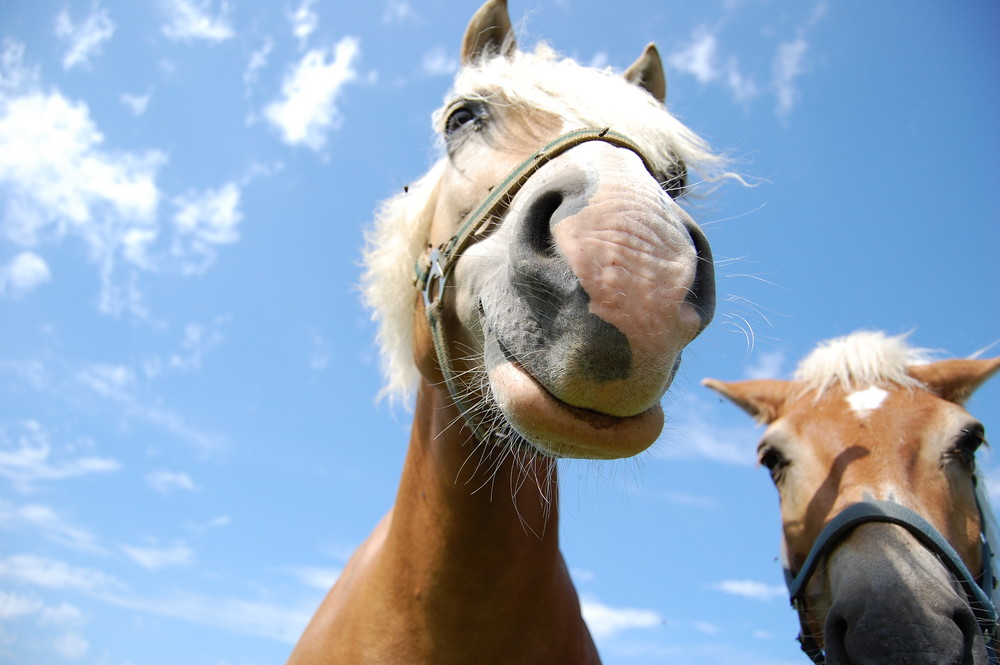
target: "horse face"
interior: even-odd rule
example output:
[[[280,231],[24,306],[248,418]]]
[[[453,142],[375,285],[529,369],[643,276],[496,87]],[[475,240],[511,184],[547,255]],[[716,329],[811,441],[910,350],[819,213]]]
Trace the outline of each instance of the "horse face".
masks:
[[[445,310],[453,313],[453,339],[468,360],[458,370],[471,372],[468,388],[498,413],[487,420],[510,425],[523,439],[545,454],[592,458],[624,457],[645,450],[661,432],[663,417],[660,400],[672,379],[683,349],[709,322],[714,296],[711,263],[706,241],[695,224],[660,185],[661,178],[649,172],[639,155],[627,149],[596,141],[575,147],[540,168],[513,197],[491,234],[468,249],[458,261]],[[431,230],[431,245],[447,241],[460,221],[511,168],[559,133],[558,118],[517,117],[517,111],[498,104],[458,102],[454,113],[479,115],[455,126],[449,140],[449,158]],[[532,132],[510,131],[531,126]]]
[[[663,416],[660,400],[672,381],[683,348],[708,324],[714,310],[714,277],[709,245],[695,223],[673,200],[685,181],[683,164],[676,159],[662,172],[633,150],[593,140],[560,154],[536,171],[502,208],[489,233],[463,252],[445,290],[445,324],[457,373],[480,428],[502,440],[525,442],[546,455],[592,458],[616,458],[634,455],[650,446],[662,430]],[[437,191],[428,245],[436,248],[449,240],[464,219],[512,169],[552,139],[580,125],[557,115],[507,98],[500,87],[453,99],[444,110],[441,121],[448,157]],[[466,34],[464,58],[468,63],[491,53],[498,58],[510,57],[514,45],[505,29],[502,3],[487,2],[485,19],[477,13]],[[665,88],[657,51],[651,45],[620,82],[625,89],[639,82],[652,103],[661,104]],[[421,314],[417,314],[417,359],[423,375],[433,382],[441,378]],[[519,83],[545,90],[545,82]],[[494,35],[483,44],[481,35]]]
[[[798,571],[824,525],[849,505],[868,500],[889,500],[909,507],[925,518],[953,545],[973,574],[981,574],[980,526],[973,481],[975,449],[982,440],[982,427],[961,407],[923,390],[869,388],[857,391],[829,390],[817,404],[811,395],[796,399],[769,428],[760,447],[761,460],[775,468],[781,503],[787,565]],[[807,587],[807,624],[827,651],[828,663],[877,660],[904,649],[915,654],[913,662],[935,662],[943,654],[982,651],[982,638],[966,598],[934,554],[917,543],[905,528],[884,524],[865,524],[853,530],[832,552]],[[905,615],[906,622],[890,619]]]
[[[960,361],[968,371],[957,373],[952,360],[912,368],[926,389],[877,386],[852,391],[836,385],[819,395],[795,381],[705,382],[768,425],[758,449],[759,462],[769,470],[780,495],[785,565],[791,572],[799,571],[824,526],[848,506],[862,501],[885,500],[904,505],[924,517],[954,548],[974,576],[983,574],[980,540],[981,521],[975,494],[975,451],[983,441],[983,428],[959,403],[1000,366],[1000,361]],[[899,653],[907,653],[908,662],[986,663],[983,638],[964,592],[936,555],[918,543],[907,529],[882,522],[859,525],[835,546],[807,583],[803,627],[826,652],[827,664],[858,662],[898,662]]]

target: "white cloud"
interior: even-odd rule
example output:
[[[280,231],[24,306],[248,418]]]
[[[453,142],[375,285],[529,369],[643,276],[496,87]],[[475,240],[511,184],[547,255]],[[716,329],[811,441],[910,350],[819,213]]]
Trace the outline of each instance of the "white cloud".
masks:
[[[690,44],[667,56],[668,64],[679,71],[694,76],[700,83],[709,83],[714,81],[721,75],[716,63],[718,47],[717,37],[705,26],[700,26],[694,30]]]
[[[710,588],[725,593],[759,601],[769,601],[775,598],[783,598],[788,594],[787,589],[781,585],[772,585],[752,580],[736,580],[728,579],[711,585]]]
[[[291,573],[304,585],[314,589],[325,591],[330,589],[337,580],[341,572],[340,568],[333,568],[305,566],[301,567],[293,567],[286,569]]]
[[[79,24],[74,24],[70,17],[68,9],[63,9],[55,18],[55,33],[66,45],[66,51],[62,60],[63,68],[68,69],[80,65],[87,66],[92,56],[99,54],[102,43],[111,38],[116,26],[109,16],[107,9],[95,4],[86,18]]]
[[[795,81],[804,71],[803,60],[808,48],[808,43],[804,38],[800,37],[792,41],[780,44],[773,61],[773,83],[777,100],[777,112],[781,115],[786,115],[792,111],[797,99],[797,91],[795,87]]]
[[[321,333],[316,330],[309,331],[310,343],[310,351],[308,363],[310,369],[317,371],[325,370],[328,365],[332,356],[330,341]]]
[[[14,529],[26,527],[37,531],[48,540],[78,551],[94,553],[99,553],[104,550],[98,545],[97,540],[90,532],[68,524],[49,506],[36,504],[16,505],[0,499],[0,527]]]
[[[77,381],[99,395],[119,405],[127,416],[137,417],[168,432],[193,443],[206,452],[218,450],[224,446],[224,441],[221,437],[199,431],[187,425],[180,416],[160,406],[150,406],[142,402],[134,393],[138,387],[134,385],[136,375],[130,368],[122,365],[113,365],[94,363],[79,371],[76,376]]]
[[[650,628],[664,624],[662,617],[656,611],[645,609],[623,608],[614,608],[591,599],[582,599],[581,604],[581,611],[589,629],[596,639],[608,638],[626,630],[644,628]]]
[[[297,9],[290,15],[289,19],[292,25],[292,30],[295,37],[299,40],[300,48],[304,48],[306,42],[309,36],[315,31],[318,26],[319,20],[317,15],[312,8],[316,0],[304,0]]]
[[[690,395],[680,398],[684,403],[676,405],[674,412],[677,418],[671,423],[674,436],[655,447],[654,454],[663,459],[704,459],[725,464],[753,467],[756,461],[754,452],[757,436],[752,422],[748,418],[744,427],[723,427],[712,418],[711,404]]]
[[[90,645],[86,638],[78,632],[74,631],[69,631],[55,638],[53,642],[53,648],[59,655],[68,660],[77,660],[84,657],[89,650]]]
[[[762,352],[758,354],[754,363],[748,366],[745,370],[746,378],[751,379],[781,378],[786,358],[786,353],[781,350]]]
[[[185,543],[179,542],[167,547],[138,547],[122,545],[121,549],[128,557],[141,566],[150,570],[157,570],[170,566],[182,566],[191,564],[193,560],[193,552]]]
[[[55,481],[95,473],[104,473],[116,471],[122,466],[114,459],[95,457],[81,457],[58,462],[50,460],[52,452],[48,434],[38,422],[28,421],[23,424],[21,436],[11,437],[4,428],[0,428],[0,476],[9,479],[16,490],[22,492],[31,492],[38,481]]]
[[[107,150],[104,146],[105,138],[93,121],[86,103],[71,101],[56,90],[42,91],[36,70],[23,66],[23,45],[7,41],[0,56],[0,199],[5,205],[0,231],[17,246],[32,247],[45,240],[58,242],[68,237],[78,237],[86,246],[90,260],[100,266],[102,311],[116,314],[115,307],[137,304],[139,298],[116,283],[115,266],[119,255],[141,267],[136,246],[141,238],[156,237],[156,211],[160,196],[155,180],[157,170],[165,161],[164,154],[153,149],[137,153]]]
[[[259,71],[267,65],[268,58],[274,47],[273,39],[269,36],[266,36],[264,42],[259,49],[255,50],[251,55],[243,75],[245,94],[249,95],[256,83],[259,75]]]
[[[444,47],[439,45],[426,52],[422,57],[421,68],[425,74],[433,76],[449,76],[455,73],[459,69],[459,64],[457,58],[451,54],[451,51]]]
[[[40,587],[59,590],[95,591],[114,588],[120,586],[115,579],[99,571],[73,566],[58,560],[32,554],[17,554],[0,558],[0,578]]]
[[[211,0],[205,0],[199,3],[194,0],[163,0],[162,5],[168,19],[162,28],[163,34],[171,39],[185,41],[199,39],[218,42],[232,38],[235,34],[229,16],[229,7],[226,1],[221,2],[218,12],[213,15]]]
[[[404,23],[412,23],[418,18],[417,14],[411,3],[406,0],[389,0],[382,16],[382,22],[387,24]]]
[[[127,93],[122,93],[119,97],[120,101],[131,111],[134,116],[140,116],[145,113],[151,100],[152,94],[139,95],[135,95]]]
[[[19,252],[7,265],[0,265],[0,297],[19,298],[45,283],[51,280],[51,272],[45,260],[35,253],[30,251]]]
[[[199,191],[192,191],[177,197],[173,201],[177,209],[173,219],[176,235],[170,252],[180,260],[183,273],[195,274],[205,272],[214,261],[216,256],[215,246],[235,243],[239,238],[238,227],[243,217],[239,207],[241,195],[240,186],[234,182],[229,182],[218,188]]]
[[[286,74],[282,87],[282,97],[268,105],[264,110],[264,116],[280,131],[283,142],[292,145],[303,145],[318,151],[325,144],[327,133],[339,126],[340,118],[336,103],[343,86],[358,76],[352,65],[360,53],[359,41],[352,37],[345,37],[330,49],[313,49],[307,52],[294,68]]]
[[[41,599],[33,595],[27,596],[14,592],[8,592],[0,589],[0,620],[7,621],[34,614],[41,612],[45,606]]]
[[[288,643],[295,643],[314,611],[318,599],[310,599],[299,606],[287,606],[260,601],[226,598],[216,598],[192,594],[178,594],[170,597],[142,598],[131,596],[106,594],[101,599],[118,606],[140,611],[155,615],[175,618],[214,628],[219,628],[237,633],[260,636]]]
[[[187,473],[161,470],[146,474],[146,481],[153,489],[162,494],[167,494],[175,490],[192,491],[196,491],[198,487]]]

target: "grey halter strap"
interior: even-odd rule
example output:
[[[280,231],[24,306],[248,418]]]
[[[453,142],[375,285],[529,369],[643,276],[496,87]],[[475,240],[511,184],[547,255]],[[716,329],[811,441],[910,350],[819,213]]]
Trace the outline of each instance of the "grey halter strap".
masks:
[[[802,649],[816,665],[825,664],[825,655],[806,625],[805,587],[821,561],[855,528],[863,523],[878,522],[893,524],[906,528],[922,545],[936,555],[962,586],[984,637],[990,665],[998,665],[998,659],[992,644],[998,630],[998,614],[991,597],[994,586],[992,560],[993,554],[986,537],[982,510],[977,498],[981,528],[980,538],[984,573],[978,583],[954,548],[928,521],[911,509],[891,501],[875,500],[857,503],[847,507],[827,524],[817,538],[800,570],[795,574],[786,568],[785,575],[792,605],[798,613],[801,627],[799,641]]]

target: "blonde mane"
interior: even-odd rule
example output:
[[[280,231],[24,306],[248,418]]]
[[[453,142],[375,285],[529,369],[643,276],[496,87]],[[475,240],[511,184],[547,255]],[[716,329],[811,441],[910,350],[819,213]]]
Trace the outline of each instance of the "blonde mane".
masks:
[[[680,159],[704,181],[713,182],[732,175],[724,171],[725,159],[714,153],[705,142],[673,116],[649,94],[610,69],[592,69],[560,56],[542,43],[533,53],[517,51],[508,57],[489,57],[461,68],[443,106],[433,114],[434,129],[442,136],[443,113],[449,102],[461,98],[481,99],[517,108],[518,112],[561,118],[564,130],[586,127],[608,127],[625,134],[639,144],[654,166],[668,174]],[[439,184],[448,162],[443,154],[426,175],[396,196],[382,203],[367,236],[361,285],[363,298],[378,326],[377,340],[380,348],[385,382],[381,395],[400,398],[410,396],[419,376],[412,360],[414,298],[414,265],[425,249]]]
[[[912,347],[907,342],[906,335],[888,336],[879,331],[858,331],[849,335],[828,340],[819,344],[816,349],[801,361],[793,377],[804,384],[806,390],[815,390],[819,396],[828,388],[839,386],[845,390],[862,389],[871,386],[897,386],[905,388],[920,387],[921,383],[906,372],[909,367],[928,362],[930,358],[930,350]]]

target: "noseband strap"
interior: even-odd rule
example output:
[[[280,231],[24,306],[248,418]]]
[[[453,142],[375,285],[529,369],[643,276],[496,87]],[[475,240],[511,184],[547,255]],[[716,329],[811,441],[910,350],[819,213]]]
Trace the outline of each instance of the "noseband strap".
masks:
[[[653,165],[636,143],[626,136],[608,128],[600,129],[589,128],[571,131],[557,138],[533,154],[512,170],[464,220],[456,233],[445,243],[437,247],[429,247],[425,258],[416,263],[415,285],[422,292],[424,306],[439,364],[450,396],[466,422],[480,440],[484,440],[488,433],[473,417],[473,410],[468,404],[454,369],[444,325],[443,307],[445,288],[459,258],[467,248],[490,233],[501,220],[500,211],[508,206],[516,194],[534,173],[554,158],[581,144],[592,141],[599,141],[630,150],[640,157],[646,169],[656,177]]]
[[[798,573],[794,574],[786,568],[785,575],[792,605],[798,612],[801,625],[799,640],[803,651],[817,664],[825,664],[825,655],[809,630],[806,621],[805,587],[822,559],[830,554],[853,529],[862,524],[872,522],[888,523],[904,527],[927,549],[936,555],[961,585],[965,592],[983,635],[991,665],[996,665],[998,661],[992,643],[997,634],[998,612],[991,599],[994,583],[992,573],[992,551],[985,536],[982,509],[976,497],[980,515],[983,576],[978,583],[952,545],[925,519],[911,509],[891,501],[875,500],[857,503],[846,508],[828,523],[821,532]]]

